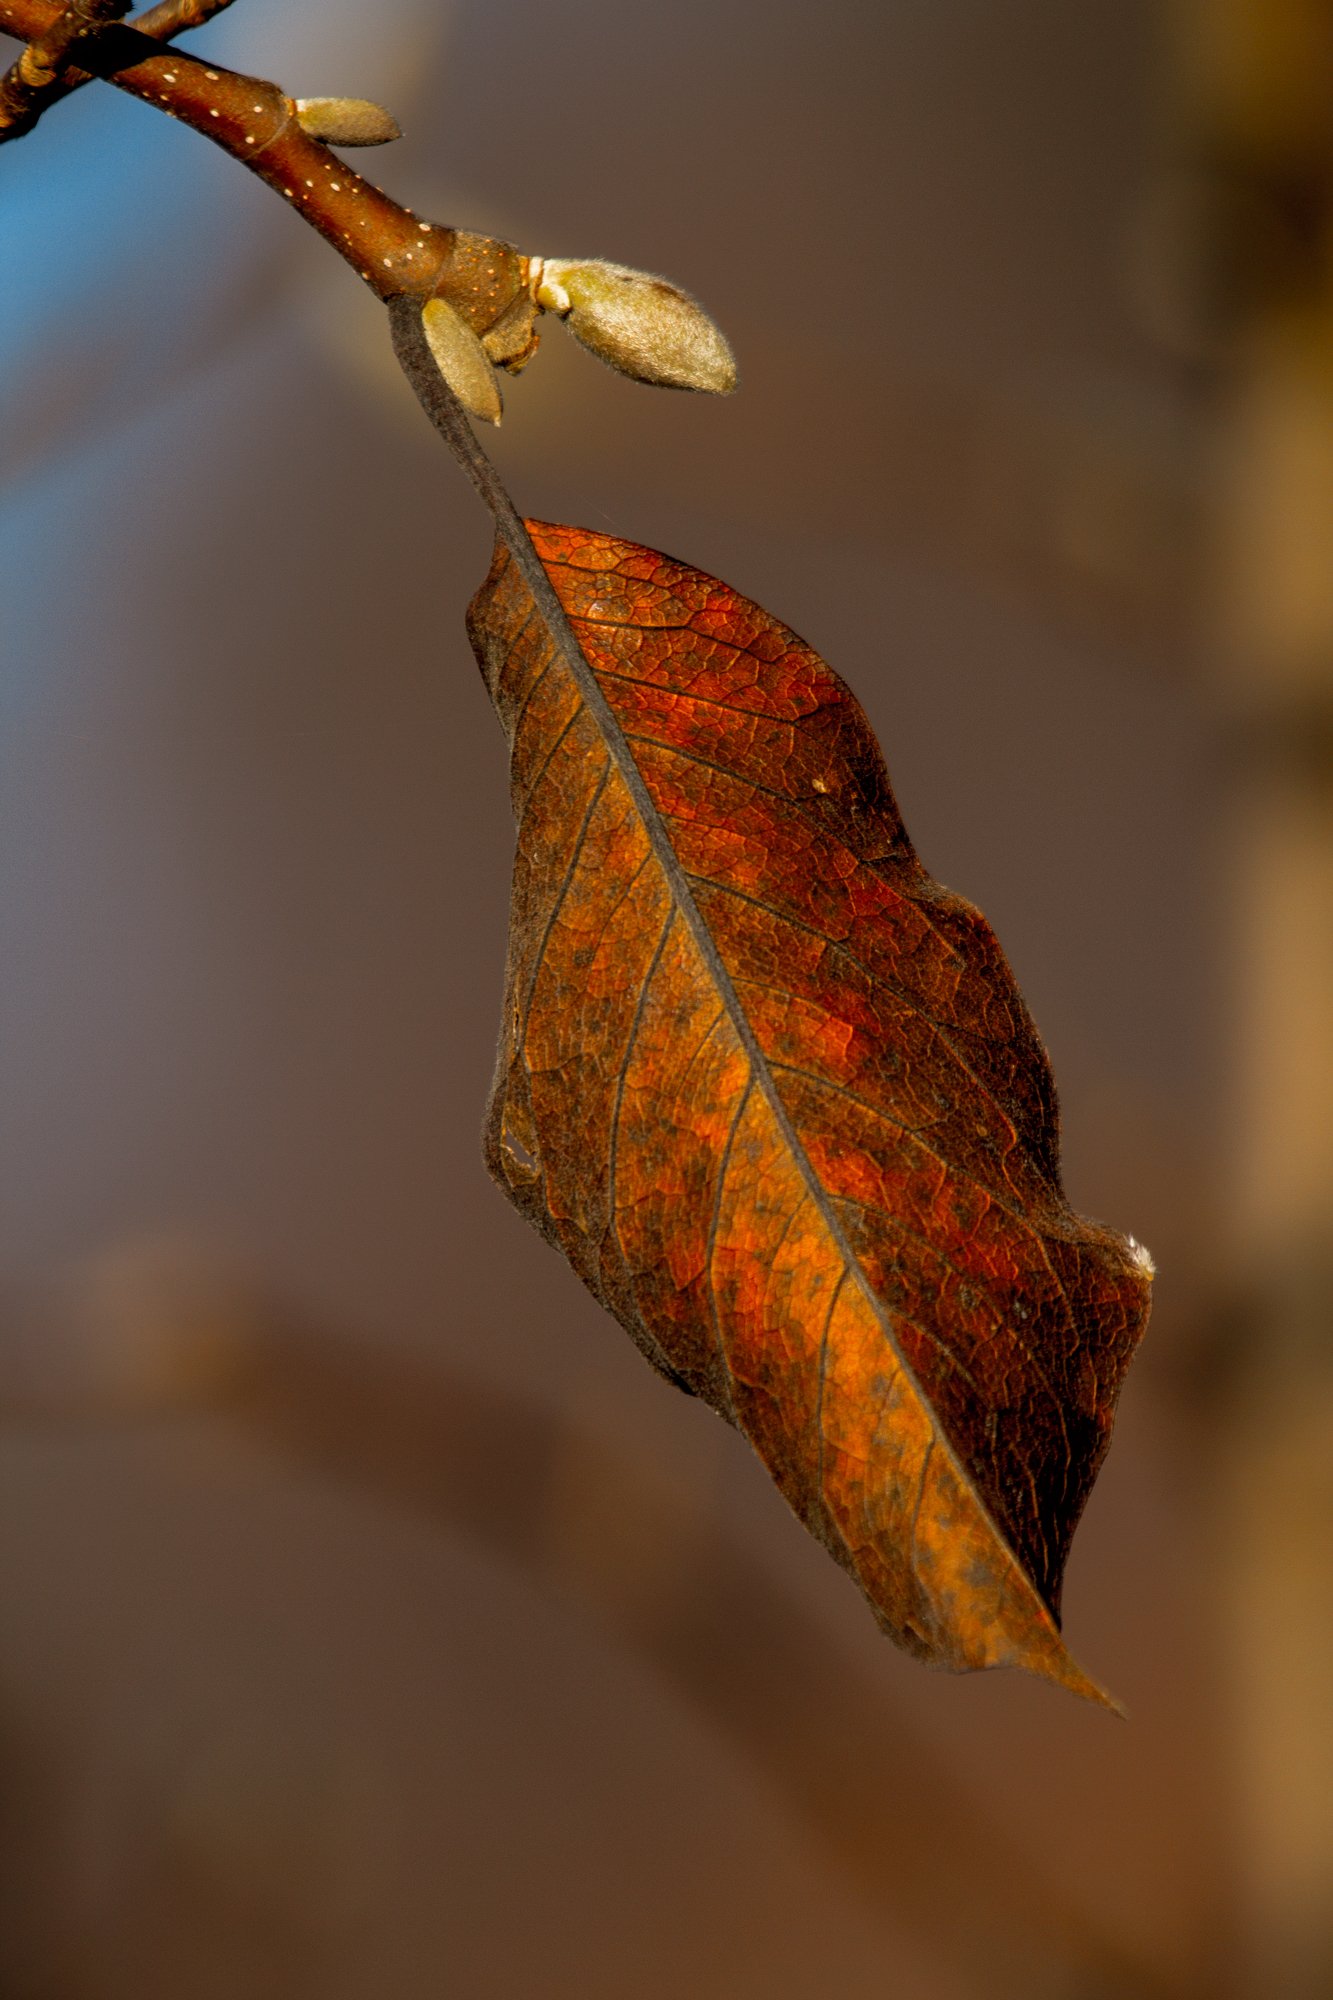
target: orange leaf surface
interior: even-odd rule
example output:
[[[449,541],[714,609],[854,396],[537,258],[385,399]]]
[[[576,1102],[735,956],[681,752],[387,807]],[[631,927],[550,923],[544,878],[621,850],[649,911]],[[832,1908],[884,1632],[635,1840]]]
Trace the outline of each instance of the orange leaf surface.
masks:
[[[503,1032],[488,1121],[488,1165],[524,1215],[556,1245],[662,1374],[705,1399],[748,1437],[797,1515],[860,1584],[885,1631],[924,1660],[959,1670],[1014,1664],[1099,1699],[1058,1633],[1059,1590],[1071,1535],[1107,1446],[1116,1395],[1147,1315],[1151,1265],[1133,1241],[1074,1215],[1059,1186],[1055,1097],[1046,1058],[994,935],[977,910],[929,879],[909,845],[871,729],[846,685],[790,630],[713,578],[643,548],[582,529],[527,524],[578,645],[563,643],[502,545],[469,614],[472,640],[509,740],[518,835]]]

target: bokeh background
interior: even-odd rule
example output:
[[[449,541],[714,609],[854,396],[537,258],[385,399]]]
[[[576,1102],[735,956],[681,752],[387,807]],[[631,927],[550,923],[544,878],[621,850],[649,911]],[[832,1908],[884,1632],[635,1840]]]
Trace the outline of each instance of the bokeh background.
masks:
[[[851,680],[873,719],[922,857],[995,922],[1054,1057],[1073,1200],[1149,1243],[1161,1269],[1154,1318],[1069,1570],[1065,1624],[1075,1652],[1126,1701],[1128,1726],[1022,1677],[937,1678],[894,1652],[734,1434],[663,1384],[486,1180],[477,1139],[496,1033],[511,841],[502,746],[461,628],[490,549],[484,517],[393,369],[381,313],[343,266],[222,154],[99,85],[0,156],[3,1233],[0,1262],[0,1993],[8,2000],[695,2000],[1130,2000],[1327,2000],[1333,1985],[1333,316],[1333,10],[1325,0],[675,0],[238,2],[195,45],[294,90],[383,97],[408,135],[366,169],[415,208],[553,254],[600,254],[665,270],[708,302],[739,351],[742,391],[727,404],[648,391],[608,374],[551,328],[495,448],[524,511],[640,538],[715,571],[795,626]]]

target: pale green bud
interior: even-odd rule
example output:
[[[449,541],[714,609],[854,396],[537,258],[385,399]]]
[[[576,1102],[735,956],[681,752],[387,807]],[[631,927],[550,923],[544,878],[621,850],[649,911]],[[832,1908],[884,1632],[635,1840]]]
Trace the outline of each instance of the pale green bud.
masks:
[[[729,394],[736,386],[736,365],[728,342],[702,307],[674,284],[652,274],[598,260],[532,259],[532,284],[537,304],[559,316],[578,340],[609,365],[646,383],[719,394]]]
[[[313,97],[293,100],[296,117],[302,130],[307,136],[338,147],[372,146],[390,142],[403,136],[395,116],[385,108],[368,100],[342,97]]]
[[[478,336],[447,301],[438,297],[428,300],[422,310],[422,322],[431,353],[443,377],[469,414],[498,426],[502,413],[502,399],[494,368]]]

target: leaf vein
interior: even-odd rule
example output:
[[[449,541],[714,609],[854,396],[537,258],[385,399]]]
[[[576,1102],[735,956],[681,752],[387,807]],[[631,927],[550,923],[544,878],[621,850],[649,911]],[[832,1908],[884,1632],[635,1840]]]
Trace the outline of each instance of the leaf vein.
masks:
[[[525,1053],[532,1006],[537,983],[552,933],[575,877],[589,827],[605,790],[611,769],[611,757],[607,755],[596,785],[583,817],[565,873],[552,904],[532,965],[523,1007],[518,1016],[517,1038]]]

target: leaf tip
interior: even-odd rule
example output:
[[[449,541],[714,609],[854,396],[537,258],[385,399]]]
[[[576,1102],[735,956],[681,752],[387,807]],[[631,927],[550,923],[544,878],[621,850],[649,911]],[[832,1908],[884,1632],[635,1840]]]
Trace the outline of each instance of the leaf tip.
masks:
[[[1116,1696],[1085,1672],[1061,1642],[1057,1648],[1036,1659],[1022,1662],[1027,1671],[1094,1705],[1105,1709],[1123,1721],[1128,1721],[1128,1713],[1123,1703]]]

